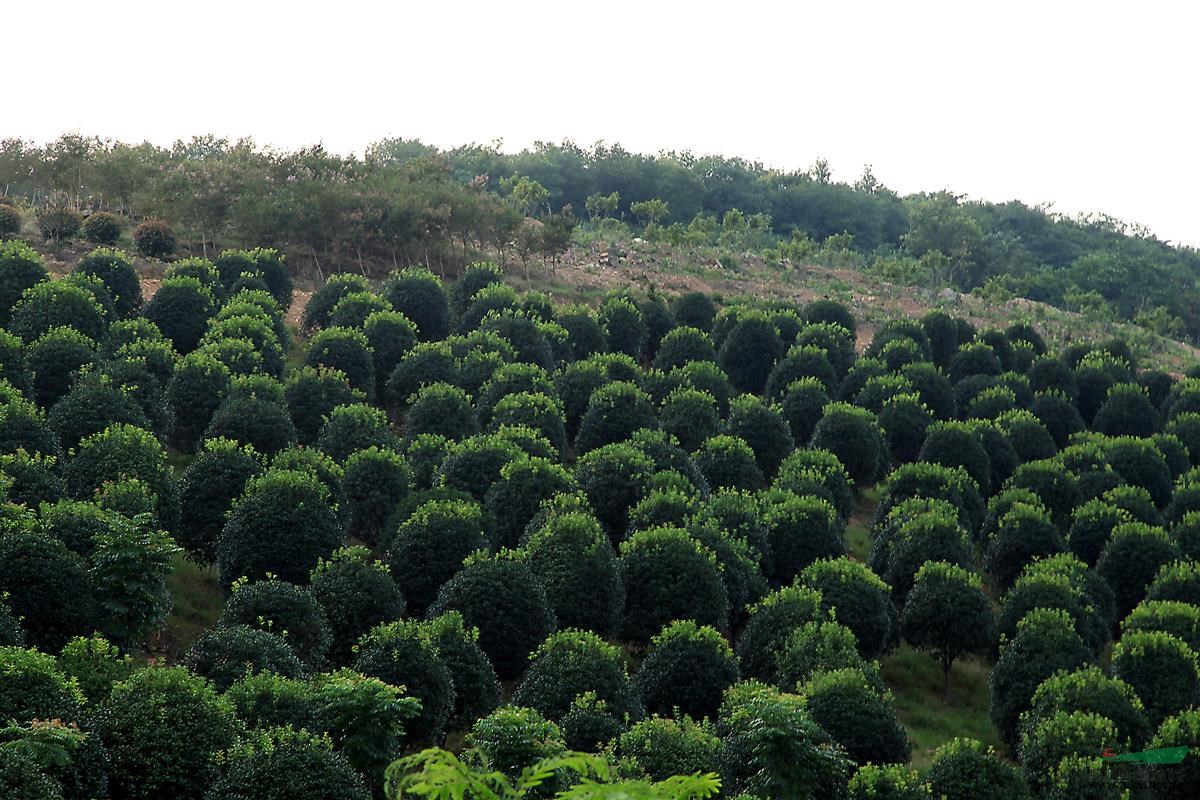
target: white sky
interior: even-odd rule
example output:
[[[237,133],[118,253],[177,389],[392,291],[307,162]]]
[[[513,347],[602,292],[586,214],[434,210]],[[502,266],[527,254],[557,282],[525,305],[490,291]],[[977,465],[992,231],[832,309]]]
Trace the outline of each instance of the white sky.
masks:
[[[569,138],[584,146],[601,139],[644,152],[671,149],[744,156],[781,168],[804,168],[823,155],[839,179],[854,179],[868,161],[881,181],[902,193],[949,188],[981,199],[1053,203],[1060,212],[1101,211],[1148,226],[1164,239],[1199,246],[1197,119],[1199,3],[1044,0],[1040,2],[722,2],[463,2],[313,2],[133,0],[12,0],[0,19],[7,79],[0,134],[47,141],[67,131],[162,144],[208,132],[290,148],[319,142],[345,153],[387,136],[417,138],[441,146],[502,140],[505,150]]]

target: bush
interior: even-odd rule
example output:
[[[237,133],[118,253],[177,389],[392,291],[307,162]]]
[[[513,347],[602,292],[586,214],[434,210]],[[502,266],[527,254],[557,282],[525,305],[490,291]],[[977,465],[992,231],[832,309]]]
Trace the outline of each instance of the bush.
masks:
[[[452,674],[439,656],[437,647],[425,627],[414,621],[397,621],[378,626],[360,640],[353,668],[366,675],[378,678],[394,686],[403,686],[411,696],[421,701],[420,715],[410,723],[408,732],[411,739],[421,743],[440,740],[453,708],[455,694]]]
[[[224,438],[240,443],[271,457],[296,443],[295,430],[287,410],[282,404],[261,398],[228,396],[215,412],[204,434],[205,440]]]
[[[0,684],[0,713],[8,724],[23,724],[38,720],[58,719],[75,721],[79,716],[85,699],[75,682],[60,669],[53,657],[32,649],[5,646],[0,648],[0,674],[4,679]]]
[[[611,540],[618,542],[624,537],[628,527],[628,511],[648,490],[651,476],[654,471],[654,463],[641,449],[622,443],[602,447],[585,454],[577,460],[575,476]]]
[[[195,350],[207,329],[208,322],[216,310],[216,302],[210,290],[196,278],[184,276],[166,278],[146,305],[142,314],[157,326],[171,342],[177,352],[185,355]]]
[[[218,623],[221,627],[242,626],[260,629],[277,635],[287,643],[308,669],[314,670],[322,666],[331,640],[330,628],[318,603],[310,590],[285,581],[269,579],[234,585]]]
[[[613,635],[619,625],[624,603],[624,587],[620,579],[617,559],[610,542],[594,518],[580,511],[551,515],[542,526],[534,532],[524,546],[529,567],[544,589],[548,601],[562,627],[589,630],[605,636]]]
[[[1172,492],[1172,480],[1170,470],[1164,458],[1152,441],[1127,437],[1122,437],[1105,442],[1105,449],[1107,460],[1114,470],[1129,484],[1142,487],[1148,491],[1157,507],[1165,508],[1170,500]]]
[[[497,521],[497,543],[503,547],[516,547],[525,528],[534,518],[543,502],[560,493],[574,491],[577,487],[573,475],[562,467],[543,458],[530,458],[511,461],[501,469],[500,476],[487,492],[486,505]]]
[[[137,671],[127,680],[115,685],[111,696],[101,710],[98,726],[101,739],[108,750],[110,765],[110,792],[112,796],[140,800],[171,797],[201,800],[216,774],[215,754],[232,746],[238,733],[238,727],[231,706],[202,679],[181,668],[150,667]]]
[[[330,277],[311,297],[302,314],[301,323],[303,329],[308,331],[329,325],[329,316],[333,309],[342,298],[353,293],[370,291],[369,285],[365,277],[350,273],[341,273]]]
[[[220,772],[205,796],[206,800],[243,800],[252,786],[254,796],[269,800],[281,800],[298,795],[316,800],[369,800],[371,795],[361,777],[343,755],[334,752],[329,741],[306,731],[289,728],[274,728],[269,731],[253,734],[219,757]]]
[[[696,361],[716,362],[717,356],[711,338],[706,332],[690,326],[681,326],[673,329],[665,335],[660,344],[654,360],[654,366],[665,371]]]
[[[843,797],[853,766],[824,730],[810,717],[802,697],[777,692],[754,681],[733,686],[727,693],[718,718],[718,732],[722,739],[719,759],[723,790],[733,795],[740,792],[761,797],[784,797],[806,800]]]
[[[840,376],[830,361],[825,350],[815,344],[792,347],[770,372],[764,390],[764,396],[772,401],[780,401],[785,395],[789,386],[797,381],[810,378],[817,380],[825,391],[831,391],[837,386]]]
[[[890,598],[890,587],[864,565],[844,557],[817,560],[803,569],[799,576],[799,582],[820,592],[826,607],[831,608],[835,619],[854,633],[861,654],[867,659],[877,658],[887,650],[892,640],[896,612]]]
[[[498,556],[469,558],[459,572],[443,585],[429,613],[433,616],[452,610],[461,612],[465,624],[479,629],[479,645],[492,661],[501,679],[509,680],[520,674],[526,667],[530,654],[556,628],[556,621],[542,588],[526,564],[510,553]]]
[[[806,378],[789,385],[781,405],[781,411],[788,424],[795,441],[805,443],[811,439],[812,434],[823,415],[824,409],[830,402],[830,396],[822,385],[814,378]]]
[[[455,696],[449,725],[455,730],[464,729],[476,720],[494,710],[499,703],[500,685],[492,664],[479,646],[477,629],[466,627],[459,612],[448,612],[430,620],[426,625],[432,640],[438,649],[439,657],[448,668],[454,682]]]
[[[1033,608],[1051,608],[1060,609],[1068,613],[1081,636],[1092,651],[1097,653],[1107,644],[1111,637],[1110,631],[1100,623],[1098,612],[1092,605],[1083,588],[1077,585],[1067,576],[1058,571],[1034,568],[1026,571],[1005,594],[999,621],[999,632],[1002,637],[1011,639],[1015,635],[1019,621]]]
[[[1000,656],[993,669],[989,680],[990,696],[990,715],[1004,741],[1013,747],[1018,738],[1018,722],[1021,714],[1029,709],[1037,687],[1058,670],[1073,670],[1088,662],[1089,650],[1074,629],[1073,622],[1065,611],[1054,609],[1034,609],[1018,623],[1016,636],[1001,646]]]
[[[1031,731],[1040,723],[1060,712],[1082,712],[1096,714],[1113,722],[1118,739],[1135,750],[1143,747],[1150,735],[1142,703],[1130,685],[1119,679],[1107,676],[1098,666],[1086,666],[1071,672],[1057,672],[1039,685],[1033,697],[1030,709],[1021,719],[1022,730]]]
[[[400,755],[407,722],[419,715],[420,701],[414,697],[405,697],[403,689],[346,669],[318,676],[313,682],[314,700],[316,707],[316,728],[326,733],[336,749],[344,755],[360,775],[373,776],[372,785],[377,789],[388,764]]]
[[[782,491],[763,510],[763,521],[768,531],[769,548],[771,555],[766,572],[768,578],[776,585],[788,584],[805,568],[822,558],[836,558],[845,554],[845,544],[842,534],[842,526],[832,505],[818,497],[793,495]]]
[[[106,247],[101,247],[92,251],[78,262],[73,270],[74,274],[90,275],[100,279],[112,297],[116,313],[121,318],[129,318],[142,306],[142,292],[139,278],[130,260],[123,251]]]
[[[1037,393],[1030,409],[1049,433],[1056,446],[1061,449],[1067,447],[1071,436],[1086,429],[1082,418],[1069,398],[1056,390]]]
[[[1039,558],[1066,551],[1066,547],[1058,528],[1043,510],[1019,502],[999,519],[996,530],[988,543],[985,558],[986,568],[1001,588],[1011,587],[1027,564]]]
[[[647,329],[642,313],[635,304],[625,297],[615,296],[607,299],[601,306],[597,315],[597,320],[605,334],[608,351],[616,353],[623,353],[635,359],[640,359],[643,347],[647,338]]]
[[[186,451],[194,450],[223,400],[230,386],[231,378],[228,368],[210,355],[203,353],[193,353],[181,359],[167,388],[167,396],[172,418],[171,430],[172,438],[177,446]]]
[[[869,763],[860,767],[848,784],[849,800],[931,800],[932,796],[928,787],[917,772],[905,766],[895,765],[877,766]]]
[[[550,720],[560,720],[570,711],[575,697],[585,692],[591,692],[610,709],[618,719],[641,717],[641,707],[621,661],[619,649],[607,644],[595,634],[576,630],[563,630],[548,637],[531,656],[530,666],[513,696],[513,703],[533,708]]]
[[[714,553],[691,538],[681,529],[664,527],[636,533],[621,546],[620,568],[626,596],[623,632],[628,639],[646,643],[668,622],[679,619],[688,619],[723,630],[728,620],[727,596]]]
[[[754,491],[765,487],[765,480],[756,462],[753,451],[745,441],[734,436],[718,435],[705,440],[695,454],[695,462],[705,480],[711,487],[737,489]]]
[[[412,473],[402,457],[393,451],[373,447],[353,453],[346,462],[343,483],[346,497],[347,535],[358,539],[371,546],[377,546],[390,532],[387,528],[391,515],[407,495],[412,484]]]
[[[345,375],[352,388],[363,393],[369,398],[374,397],[375,379],[372,353],[368,339],[360,330],[331,327],[323,329],[311,338],[305,360],[305,365],[313,367],[326,367],[340,371]]]
[[[507,704],[477,721],[464,740],[473,756],[503,774],[510,780],[515,780],[523,771],[544,759],[563,755],[566,750],[560,729],[552,722],[546,720],[535,710]],[[545,784],[547,792],[556,792],[560,779],[552,775]]]
[[[447,500],[428,502],[418,507],[401,523],[387,552],[386,561],[413,610],[422,611],[433,602],[440,587],[461,568],[465,558],[473,552],[488,547],[481,510],[477,505],[460,501]]]
[[[969,377],[978,375],[993,376],[1000,375],[1003,371],[1002,365],[993,348],[981,342],[963,344],[950,363],[948,369],[948,374],[951,382],[956,384]]]
[[[581,420],[575,443],[576,449],[582,454],[603,446],[628,439],[634,431],[643,428],[657,429],[658,425],[649,397],[634,385],[626,382],[614,382],[601,387],[591,394],[586,411]]]
[[[843,403],[832,403],[825,407],[821,420],[816,426],[811,443],[812,447],[828,450],[836,455],[846,468],[855,485],[866,487],[872,485],[886,467],[883,435],[875,416],[868,411]]]
[[[24,292],[19,302],[13,307],[9,330],[27,343],[56,328],[63,327],[73,328],[94,342],[100,340],[105,333],[106,325],[103,310],[90,293],[80,286],[62,280],[38,282]]]
[[[50,277],[39,254],[23,242],[12,240],[0,242],[0,325],[9,330],[12,311],[27,290],[40,283],[49,281]]]
[[[443,340],[449,335],[450,315],[448,300],[440,281],[428,269],[414,267],[392,274],[384,284],[381,293],[394,309],[402,313],[416,325],[422,341]]]
[[[303,367],[290,374],[284,388],[285,398],[300,444],[310,445],[315,442],[328,416],[339,406],[352,405],[365,397],[352,389],[344,373],[328,368]]]
[[[622,761],[631,760],[653,781],[666,780],[672,776],[715,772],[719,769],[718,758],[721,742],[708,722],[697,723],[686,717],[677,720],[655,716],[640,721],[621,734],[614,743],[614,754]]]
[[[991,465],[989,456],[969,425],[959,422],[941,422],[933,425],[929,430],[917,459],[950,467],[962,467],[978,486],[982,494],[986,495],[990,494],[991,482]]]
[[[1200,672],[1197,667],[1196,654],[1180,639],[1166,632],[1154,630],[1134,630],[1125,634],[1114,648],[1111,667],[1113,676],[1129,684],[1145,704],[1147,722],[1156,727],[1168,717],[1200,702]]]
[[[801,688],[807,710],[812,718],[843,747],[850,758],[859,763],[907,763],[911,753],[911,746],[892,705],[890,693],[880,692],[859,669],[837,669],[815,676]]]
[[[635,677],[635,685],[648,713],[671,716],[686,715],[694,718],[715,717],[725,690],[739,679],[738,662],[725,638],[716,630],[707,626],[698,626],[691,619],[671,623],[652,639],[650,648]]]
[[[1128,522],[1118,526],[1105,546],[1096,564],[1097,571],[1113,589],[1119,614],[1123,617],[1144,599],[1152,581],[1162,567],[1178,559],[1180,554],[1176,546],[1162,529],[1135,522]]]
[[[708,393],[698,390],[684,387],[672,391],[663,402],[659,414],[663,430],[677,439],[682,447],[689,452],[697,450],[704,441],[717,433],[720,423],[715,400]]]
[[[90,242],[107,246],[115,244],[121,236],[121,224],[119,218],[113,214],[101,211],[89,214],[82,222],[81,229],[84,238]]]
[[[192,671],[211,682],[221,691],[228,689],[232,684],[253,674],[272,673],[289,678],[300,678],[305,670],[295,652],[280,635],[242,625],[226,625],[206,631],[189,649],[182,661]]]
[[[1175,600],[1195,605],[1200,605],[1200,561],[1180,561],[1161,567],[1147,590],[1146,600]]]
[[[57,665],[64,675],[75,680],[87,703],[95,708],[108,699],[114,684],[129,678],[134,668],[131,657],[122,655],[120,650],[98,633],[88,638],[78,637],[66,643],[57,659]]]
[[[705,332],[711,331],[716,314],[716,309],[711,298],[707,294],[700,292],[688,292],[673,298],[670,304],[671,312],[679,326],[689,326]]]
[[[59,327],[48,331],[26,346],[26,356],[32,375],[32,397],[41,408],[49,408],[68,392],[79,371],[92,362],[95,349],[95,342],[73,328]]]
[[[48,241],[61,242],[69,241],[77,235],[83,222],[81,215],[73,210],[59,207],[47,209],[38,214],[38,225],[44,240]]]
[[[204,449],[187,467],[180,482],[181,519],[176,538],[194,559],[201,563],[215,560],[217,543],[225,523],[226,513],[241,495],[248,481],[263,470],[262,462],[253,448],[225,439],[216,438],[206,441]]]
[[[974,739],[956,739],[938,748],[926,777],[931,795],[949,800],[964,800],[974,798],[981,800],[1030,800],[1032,796],[1027,785],[1018,768],[1004,760],[990,748]]]
[[[1073,474],[1064,470],[1061,464],[1053,460],[1042,460],[1022,464],[1016,469],[1005,488],[1028,489],[1038,496],[1049,513],[1056,528],[1061,531],[1069,528],[1073,510],[1081,504],[1082,498],[1079,483]]]
[[[1110,436],[1123,436],[1150,437],[1157,429],[1157,413],[1143,389],[1135,384],[1118,384],[1111,388],[1105,401],[1098,410],[1092,422],[1092,430]]]
[[[767,596],[749,609],[749,618],[737,642],[737,650],[744,676],[776,684],[778,676],[776,658],[792,632],[810,622],[818,621],[826,616],[821,593],[813,589],[793,585],[784,587]]]
[[[328,557],[342,542],[343,536],[335,514],[328,504],[327,491],[315,475],[303,472],[270,470],[248,481],[244,494],[235,503],[229,514],[218,543],[217,558],[221,584],[226,587],[241,576],[256,581],[270,573],[279,579],[302,584],[322,557]]]
[[[755,454],[756,462],[765,477],[769,479],[773,477],[780,464],[794,448],[789,427],[785,419],[778,409],[765,405],[759,400],[751,396],[744,396],[732,401],[726,424],[726,432],[748,443]]]
[[[158,521],[168,531],[174,530],[178,523],[179,507],[178,489],[164,450],[152,434],[141,428],[126,424],[116,424],[84,439],[73,457],[68,463],[64,472],[68,490],[73,497],[86,499],[107,482],[117,478],[133,478],[143,481],[155,495]]]
[[[718,362],[735,388],[740,392],[763,394],[771,371],[782,354],[783,346],[777,330],[768,317],[758,312],[752,312],[742,316],[720,345]]]
[[[134,245],[138,253],[148,258],[165,259],[174,254],[176,246],[176,236],[169,224],[162,220],[156,219],[151,219],[143,222],[135,228],[132,236]]]
[[[1181,765],[1176,768],[1180,776],[1178,782],[1160,785],[1155,789],[1162,800],[1186,800],[1193,792],[1192,788],[1200,779],[1200,758],[1195,750],[1200,744],[1200,710],[1187,710],[1163,721],[1150,743],[1150,747],[1157,748],[1188,746],[1189,751]]]
[[[316,447],[340,464],[345,463],[353,453],[373,447],[389,450],[399,450],[402,444],[393,431],[383,411],[361,403],[355,403],[336,407],[330,412],[317,437]]]

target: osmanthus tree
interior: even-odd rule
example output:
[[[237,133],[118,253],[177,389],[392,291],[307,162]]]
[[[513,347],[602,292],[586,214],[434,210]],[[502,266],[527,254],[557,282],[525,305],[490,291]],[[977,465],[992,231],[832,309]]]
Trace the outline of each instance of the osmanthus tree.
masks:
[[[943,693],[948,690],[949,674],[954,661],[968,653],[984,654],[990,650],[994,641],[995,629],[991,605],[983,591],[980,577],[957,565],[931,561],[924,564],[917,573],[900,617],[900,627],[903,637],[915,647],[932,651],[937,656],[943,670]]]
[[[974,798],[981,800],[1031,800],[1032,795],[1020,769],[1003,758],[991,748],[976,740],[956,739],[940,747],[935,751],[933,762],[925,776],[931,795],[935,798],[959,799]]]

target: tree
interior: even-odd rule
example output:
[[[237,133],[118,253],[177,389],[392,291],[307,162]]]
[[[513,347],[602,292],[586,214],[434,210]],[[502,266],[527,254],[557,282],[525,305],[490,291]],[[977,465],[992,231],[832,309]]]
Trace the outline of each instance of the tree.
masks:
[[[393,686],[404,686],[407,693],[421,702],[419,715],[409,724],[407,732],[411,742],[430,742],[441,738],[453,707],[455,693],[452,674],[440,657],[437,647],[427,629],[415,620],[391,622],[377,626],[360,640],[353,668],[365,675],[377,678]]]
[[[530,657],[530,666],[513,696],[514,704],[531,707],[550,720],[561,720],[571,709],[574,698],[585,692],[592,692],[611,709],[618,718],[631,717],[635,719],[641,716],[642,708],[624,667],[617,648],[607,644],[594,633],[564,629],[548,637]]]
[[[231,377],[228,367],[207,353],[192,353],[180,359],[166,390],[171,416],[171,438],[178,447],[189,452],[194,450],[211,421],[214,414],[223,401],[231,383]]]
[[[166,221],[159,219],[148,219],[137,226],[133,232],[133,242],[138,253],[148,258],[165,259],[174,253],[176,246],[176,239],[175,232]]]
[[[1096,564],[1096,571],[1108,581],[1114,592],[1118,611],[1122,617],[1130,612],[1145,596],[1152,581],[1161,568],[1179,559],[1179,549],[1164,530],[1137,522],[1127,522],[1115,527]]]
[[[623,630],[625,636],[635,641],[648,642],[667,622],[678,619],[691,619],[698,623],[724,629],[728,621],[727,597],[714,553],[693,539],[682,529],[664,527],[636,533],[620,547],[621,576],[625,586],[626,602]]]
[[[797,496],[787,492],[779,492],[764,508],[762,519],[767,528],[771,557],[766,573],[775,585],[788,584],[805,568],[822,558],[836,558],[845,554],[845,544],[842,534],[842,525],[833,506],[821,498],[810,496]]]
[[[1003,740],[1011,746],[1016,744],[1018,737],[1018,722],[1021,714],[1029,709],[1038,684],[1059,670],[1074,670],[1089,661],[1089,651],[1075,629],[1067,612],[1056,609],[1034,609],[1018,623],[1017,634],[1012,640],[1002,643],[999,657],[990,676],[990,714]]]
[[[957,738],[938,748],[926,777],[931,796],[951,800],[966,800],[973,797],[982,800],[1030,800],[1032,796],[1019,768],[1001,758],[993,749],[976,740]]]
[[[142,641],[164,621],[171,608],[172,600],[166,581],[171,569],[171,558],[180,551],[169,536],[154,525],[150,515],[140,515],[131,519],[120,514],[109,513],[107,529],[95,535],[89,575],[103,619],[102,630],[117,643],[128,649]]]
[[[438,650],[439,657],[446,665],[452,675],[455,691],[454,705],[449,725],[455,729],[464,729],[478,719],[494,710],[499,703],[500,685],[493,665],[478,643],[478,630],[466,626],[459,612],[447,612],[431,619],[426,624],[429,633]]]
[[[765,480],[754,456],[754,452],[746,442],[738,437],[727,435],[716,435],[704,441],[695,452],[695,463],[709,486],[716,488],[728,488],[754,491],[764,487]]]
[[[696,719],[715,718],[725,690],[738,681],[740,674],[737,659],[725,638],[711,626],[699,626],[692,620],[681,620],[669,624],[651,640],[650,647],[634,679],[634,683],[648,713],[670,716],[686,715]]]
[[[756,312],[750,312],[742,316],[721,343],[718,353],[718,363],[737,390],[761,395],[765,388],[770,374],[783,352],[783,345],[776,328],[766,315]]]
[[[311,338],[305,360],[305,365],[313,367],[324,367],[337,370],[344,374],[354,390],[364,393],[369,398],[374,397],[375,381],[373,357],[369,341],[364,333],[356,329],[330,327],[323,329]]]
[[[855,485],[865,487],[873,484],[883,468],[885,453],[884,438],[875,416],[868,411],[843,403],[832,403],[824,408],[822,419],[814,430],[811,447],[829,450],[836,455],[846,468]]]
[[[586,207],[590,221],[594,221],[598,218],[608,218],[614,215],[619,205],[620,195],[616,190],[606,195],[597,192],[587,196]]]
[[[652,780],[665,780],[677,775],[690,775],[715,772],[718,768],[720,742],[711,723],[704,721],[697,723],[686,717],[675,719],[652,716],[633,725],[615,740],[614,753],[619,760],[632,760]]]
[[[862,671],[855,669],[835,669],[815,676],[800,688],[807,709],[812,718],[843,747],[850,758],[859,763],[906,763],[910,757],[911,747],[907,736],[896,715],[889,692],[877,689]]]
[[[242,625],[277,634],[287,643],[308,669],[315,669],[322,666],[331,640],[331,632],[322,610],[310,590],[285,581],[268,579],[234,585],[218,622],[218,626],[233,626]]]
[[[89,275],[100,279],[111,294],[118,317],[125,318],[132,316],[142,305],[142,292],[139,278],[129,258],[123,251],[105,247],[101,247],[92,251],[78,262],[73,270],[75,274]]]
[[[315,442],[327,417],[339,406],[351,405],[366,397],[352,389],[344,373],[330,368],[301,367],[290,374],[285,385],[285,398],[300,444],[310,445]]]
[[[640,219],[647,227],[655,225],[670,214],[669,203],[657,197],[645,200],[632,202],[629,207],[631,212]]]
[[[943,673],[943,694],[947,693],[949,674],[954,661],[968,653],[985,654],[993,645],[995,628],[991,606],[982,590],[980,578],[955,565],[942,562],[926,562],[917,573],[900,618],[901,634],[915,647],[934,651],[940,661]]]
[[[515,553],[506,552],[496,556],[478,555],[467,559],[462,569],[443,585],[429,613],[432,617],[450,610],[462,613],[465,624],[479,629],[479,645],[492,661],[500,678],[507,680],[514,678],[525,669],[531,652],[557,627],[556,620],[541,586],[527,566]]]
[[[287,728],[274,728],[269,731],[256,733],[220,756],[221,770],[205,796],[207,800],[247,800],[251,797],[278,800],[293,797],[297,792],[317,800],[368,800],[370,794],[362,778],[343,755],[334,752],[330,742],[306,731]]]
[[[327,500],[327,490],[315,476],[309,473],[283,470],[270,470],[249,480],[243,494],[234,504],[229,514],[217,546],[217,561],[222,585],[228,587],[239,577],[257,580],[272,572],[279,579],[303,584],[321,558],[328,556],[344,542],[340,525]]]
[[[386,414],[381,410],[362,403],[352,403],[336,407],[329,412],[315,442],[317,448],[341,464],[345,463],[353,453],[375,447],[387,450],[399,450],[402,443],[389,424]]]
[[[589,630],[605,636],[612,636],[619,626],[624,604],[624,586],[620,579],[617,557],[609,540],[594,517],[578,510],[559,514],[551,514],[523,545],[530,569],[542,585],[549,603],[562,627]]]
[[[182,668],[148,667],[135,672],[130,678],[115,685],[111,696],[101,709],[98,726],[101,739],[108,751],[110,766],[109,778],[111,795],[132,800],[149,800],[166,796],[192,800],[201,800],[216,774],[215,754],[232,746],[236,740],[238,725],[231,706],[201,678]]]
[[[708,295],[701,292],[687,292],[674,298],[671,303],[671,311],[679,326],[688,326],[707,333],[711,331],[716,314],[716,309],[712,300]]]
[[[425,610],[434,600],[441,586],[459,570],[468,555],[489,546],[485,533],[481,507],[476,504],[453,500],[433,500],[419,506],[400,524],[388,549],[385,559],[411,607],[417,611]]]
[[[894,634],[896,611],[892,604],[889,587],[864,564],[842,557],[817,560],[802,570],[798,577],[799,582],[820,592],[825,605],[831,608],[835,619],[854,633],[861,654],[867,659],[879,657],[888,649]]]
[[[628,530],[628,510],[647,492],[655,463],[639,448],[623,443],[600,447],[585,454],[578,459],[575,472],[576,478],[587,497],[599,520],[614,543],[621,541]]]
[[[1163,721],[1149,744],[1152,749],[1182,746],[1189,746],[1189,751],[1178,769],[1181,774],[1178,783],[1159,787],[1157,791],[1164,800],[1185,800],[1191,791],[1190,787],[1200,778],[1195,749],[1200,741],[1200,711],[1193,709],[1179,713]]]
[[[427,269],[414,267],[391,275],[382,287],[381,294],[392,305],[393,309],[402,313],[416,325],[420,339],[427,342],[445,339],[449,335],[450,319],[449,302],[440,281]]]
[[[1158,415],[1143,389],[1135,384],[1117,384],[1108,391],[1107,398],[1097,411],[1092,423],[1092,429],[1107,436],[1125,436],[1148,437],[1154,434],[1158,427]]]
[[[280,635],[243,625],[226,625],[208,630],[195,641],[185,654],[182,662],[193,672],[211,682],[218,690],[225,691],[236,682],[256,674],[271,673],[294,679],[304,675],[304,668],[295,652]]]
[[[1038,558],[1062,552],[1066,549],[1061,534],[1048,515],[1042,509],[1021,503],[1017,503],[999,519],[996,530],[988,544],[985,558],[987,569],[1001,587],[1007,588],[1013,584],[1027,564]]]
[[[1113,676],[1129,684],[1141,699],[1145,707],[1146,718],[1151,726],[1158,726],[1167,718],[1200,702],[1200,673],[1195,652],[1182,640],[1166,632],[1154,630],[1135,631],[1124,634],[1113,650],[1111,669]]]
[[[738,792],[767,797],[788,797],[804,800],[844,797],[852,764],[807,711],[802,697],[778,692],[757,682],[746,682],[732,687],[727,693],[721,708],[717,726],[722,742],[719,758],[723,790],[732,794]]]
[[[240,396],[230,393],[216,410],[204,434],[204,441],[220,438],[227,439],[249,447],[265,455],[273,456],[295,444],[296,440],[295,429],[287,409],[283,403],[259,396]]]
[[[185,355],[196,349],[207,328],[208,321],[216,309],[216,302],[210,290],[197,279],[189,276],[180,276],[165,279],[153,296],[145,305],[143,315],[157,326],[171,342],[177,352]]]
[[[729,434],[740,438],[748,444],[754,452],[757,464],[766,478],[772,478],[782,461],[794,448],[790,429],[785,419],[778,409],[764,404],[756,398],[749,396],[742,396],[731,403],[726,423],[726,429]]]
[[[1105,674],[1099,667],[1090,665],[1071,672],[1057,672],[1039,685],[1033,697],[1029,711],[1021,718],[1021,728],[1027,732],[1059,712],[1080,712],[1093,713],[1112,721],[1119,741],[1128,743],[1129,748],[1138,749],[1144,747],[1151,733],[1145,715],[1143,703],[1128,683]]]

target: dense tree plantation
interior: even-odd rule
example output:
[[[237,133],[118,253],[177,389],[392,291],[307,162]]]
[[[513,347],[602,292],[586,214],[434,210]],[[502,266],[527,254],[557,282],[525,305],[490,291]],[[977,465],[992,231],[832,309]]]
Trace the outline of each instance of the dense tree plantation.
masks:
[[[1123,341],[1081,342],[1054,354],[1030,324],[984,331],[939,312],[882,326],[859,352],[855,319],[842,304],[721,303],[704,294],[611,293],[596,306],[556,306],[542,293],[512,289],[497,266],[478,262],[448,284],[424,267],[400,268],[380,280],[340,273],[320,286],[292,326],[293,277],[279,249],[230,250],[169,260],[161,286],[145,298],[128,255],[104,244],[55,277],[35,250],[16,238],[0,244],[0,797],[16,800],[191,800],[427,798],[1050,799],[1196,796],[1200,773],[1200,380],[1141,367]],[[459,178],[519,172],[548,190],[527,202],[557,209],[604,185],[628,201],[662,196],[670,209],[630,205],[653,226],[723,206],[767,213],[783,234],[815,224],[827,199],[853,211],[864,247],[895,245],[915,233],[925,200],[902,201],[879,188],[768,174],[752,166],[553,148],[506,158],[481,149],[432,154],[412,143],[384,143],[359,162],[197,142],[168,154],[146,146],[93,148],[73,162],[51,149],[27,155],[36,170],[8,191],[104,206],[123,215],[155,213],[154,187],[206,176],[212,195],[181,192],[175,231],[237,232],[281,245],[276,193],[226,181],[312,172],[289,201],[331,221],[307,187],[422,205],[422,196],[391,192],[386,182],[410,180],[469,195],[485,188]],[[986,669],[997,747],[965,736],[944,741],[921,771],[880,662],[901,647],[926,652],[943,683],[968,662]],[[183,565],[213,579],[222,612],[177,653],[158,647]],[[1160,244],[1009,208],[1069,254],[1098,241],[1189,260]],[[1154,769],[1105,762],[1100,753],[1190,747],[1182,764]],[[140,250],[168,255],[170,226],[150,225],[135,236]],[[318,254],[374,237],[363,228],[310,244]],[[866,508],[869,544],[854,548],[846,528]],[[428,243],[400,238],[387,245],[415,260]],[[1004,208],[951,206],[966,219],[1004,214]],[[608,176],[577,180],[584,159]],[[7,144],[5,176],[22,150]],[[81,172],[40,172],[74,162]]]
[[[882,184],[867,167],[854,182],[835,181],[826,162],[818,160],[809,170],[784,172],[742,159],[669,152],[647,157],[613,145],[542,144],[516,154],[502,153],[496,145],[470,145],[442,151],[416,140],[388,139],[374,144],[360,157],[336,155],[318,146],[289,152],[207,136],[165,148],[69,134],[42,146],[19,138],[0,141],[0,236],[25,227],[54,242],[78,237],[107,246],[130,234],[143,252],[157,256],[179,250],[211,259],[223,247],[275,246],[320,276],[346,268],[381,277],[395,267],[426,263],[441,271],[483,258],[523,262],[556,258],[579,237],[616,243],[635,234],[732,268],[748,253],[784,268],[821,259],[854,266],[904,285],[981,291],[992,297],[1019,296],[1098,316],[1130,320],[1158,334],[1200,342],[1200,254],[1156,239],[1148,230],[1099,214],[1071,217],[1023,204],[967,201],[948,191],[902,197]]]

